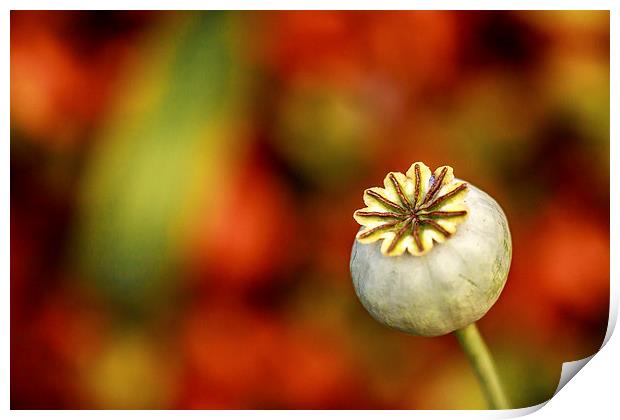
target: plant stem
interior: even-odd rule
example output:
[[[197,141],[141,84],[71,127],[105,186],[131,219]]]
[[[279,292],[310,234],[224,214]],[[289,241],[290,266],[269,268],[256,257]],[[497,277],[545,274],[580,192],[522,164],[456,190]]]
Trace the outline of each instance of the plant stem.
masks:
[[[491,409],[506,409],[510,408],[509,402],[503,390],[491,355],[475,323],[473,323],[465,327],[454,332],[462,348],[466,354],[475,372],[487,401]]]

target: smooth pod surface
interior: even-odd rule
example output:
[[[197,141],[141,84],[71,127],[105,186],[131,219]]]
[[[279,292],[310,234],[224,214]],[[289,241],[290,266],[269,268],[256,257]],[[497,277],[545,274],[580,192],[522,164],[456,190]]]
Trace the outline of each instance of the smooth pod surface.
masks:
[[[455,234],[423,256],[405,254],[398,256],[382,255],[380,242],[363,244],[356,239],[353,246],[350,264],[354,288],[362,304],[375,319],[384,324],[401,331],[420,336],[439,336],[466,326],[484,316],[498,298],[505,284],[510,266],[512,251],[511,237],[506,217],[497,202],[483,191],[469,184],[469,190],[464,200],[469,209],[468,217],[458,228]]]

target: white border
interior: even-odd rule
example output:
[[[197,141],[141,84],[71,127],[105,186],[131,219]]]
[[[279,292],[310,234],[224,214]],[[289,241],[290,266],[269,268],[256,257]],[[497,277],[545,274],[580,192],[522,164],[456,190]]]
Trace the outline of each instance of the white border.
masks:
[[[1,331],[0,361],[1,365],[0,392],[3,412],[10,408],[9,376],[10,366],[9,338],[10,302],[10,118],[10,62],[10,9],[151,9],[155,10],[168,9],[231,9],[248,10],[269,9],[406,9],[433,10],[447,9],[470,10],[474,9],[521,10],[583,9],[594,10],[611,10],[611,116],[616,115],[619,89],[617,76],[619,69],[618,54],[613,52],[618,45],[619,11],[612,0],[568,1],[529,0],[525,1],[504,0],[468,1],[406,1],[383,0],[378,5],[366,1],[352,0],[336,2],[332,0],[296,1],[294,5],[287,1],[266,2],[232,0],[224,2],[182,0],[141,2],[131,0],[89,1],[52,1],[10,1],[1,21],[4,35],[2,50],[5,62],[2,68],[4,82],[2,86],[4,101],[1,123],[2,132],[7,133],[0,158],[1,178],[0,184],[1,192],[0,210],[4,216],[0,224],[0,238],[3,302],[0,313]],[[611,256],[610,321],[603,349],[593,357],[578,375],[579,379],[570,381],[565,387],[540,410],[532,415],[537,418],[562,417],[570,418],[593,414],[595,418],[609,418],[610,413],[618,412],[616,387],[620,373],[619,340],[611,336],[617,320],[619,291],[618,268],[618,246],[617,234],[620,230],[617,214],[620,210],[617,193],[620,174],[617,143],[618,139],[617,124],[612,116],[610,141],[611,169]],[[535,411],[531,408],[506,412],[472,411],[347,411],[348,416],[366,417],[421,418],[493,418],[512,417]],[[9,411],[10,417],[37,418],[43,414],[47,417],[61,419],[91,417],[96,418],[147,416],[152,419],[171,418],[180,413],[165,411]],[[315,420],[317,416],[339,417],[342,412],[288,411],[210,411],[207,416],[225,419],[246,416],[262,419],[288,418],[293,415],[297,418]],[[182,411],[183,416],[203,419],[206,413],[202,411]]]
[[[172,1],[168,0],[142,1],[131,0],[125,1],[114,0],[106,1],[97,0],[87,2],[75,0],[44,1],[40,0],[29,0],[19,1],[9,0],[9,9],[19,10],[40,9],[58,10],[77,9],[85,9],[106,10],[110,9],[131,10],[167,10],[171,9],[186,10],[325,10],[428,10],[480,10],[484,9],[505,10],[580,10],[611,10],[614,3],[612,0],[592,0],[588,1],[574,0],[555,1],[545,0],[523,0],[519,1],[511,0],[473,0],[469,1],[457,0],[413,0],[409,1],[397,0],[383,0],[379,2],[373,2],[365,0],[308,0],[282,1],[230,0],[225,2],[208,0],[203,1],[191,0],[180,0]]]

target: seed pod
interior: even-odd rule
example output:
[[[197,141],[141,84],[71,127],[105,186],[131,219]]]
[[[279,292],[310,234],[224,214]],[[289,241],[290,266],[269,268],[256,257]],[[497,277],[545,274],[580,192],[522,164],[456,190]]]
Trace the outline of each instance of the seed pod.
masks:
[[[355,220],[362,225],[353,244],[350,266],[354,286],[361,303],[375,319],[388,326],[411,334],[425,336],[439,336],[467,326],[484,316],[496,301],[505,284],[510,266],[512,251],[511,237],[506,218],[498,203],[483,191],[454,177],[452,168],[448,166],[439,167],[432,175],[429,167],[416,161],[406,173],[389,173],[384,180],[384,188],[369,188],[363,194],[367,207],[354,213]]]

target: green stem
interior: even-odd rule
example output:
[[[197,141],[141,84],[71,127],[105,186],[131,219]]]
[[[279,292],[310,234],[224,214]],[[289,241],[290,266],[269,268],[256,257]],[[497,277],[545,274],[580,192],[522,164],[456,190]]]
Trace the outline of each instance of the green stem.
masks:
[[[477,328],[476,324],[473,323],[465,327],[454,332],[462,348],[468,357],[479,381],[483,392],[491,409],[506,409],[510,408],[509,402],[502,388],[493,360],[485,343]]]

